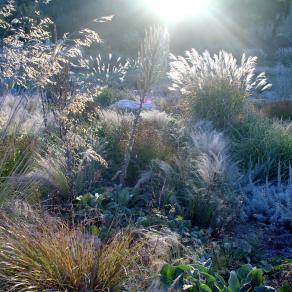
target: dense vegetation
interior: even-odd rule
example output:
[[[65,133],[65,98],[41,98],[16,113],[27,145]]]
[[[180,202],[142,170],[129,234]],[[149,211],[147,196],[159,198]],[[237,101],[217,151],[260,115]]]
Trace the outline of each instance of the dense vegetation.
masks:
[[[0,2],[1,49],[0,62],[1,105],[0,116],[0,291],[231,291],[292,291],[292,153],[291,92],[285,88],[286,100],[269,100],[269,95],[278,93],[269,80],[270,75],[261,71],[264,66],[288,71],[292,63],[291,48],[278,48],[278,41],[266,48],[271,36],[275,39],[281,23],[288,16],[291,2],[287,0],[232,1],[226,0],[211,5],[215,15],[231,15],[233,20],[238,18],[238,24],[267,29],[270,37],[258,41],[264,47],[257,50],[262,64],[258,69],[258,57],[244,53],[240,43],[235,55],[220,49],[213,54],[214,46],[202,51],[190,47],[185,53],[175,54],[186,46],[172,40],[173,27],[168,30],[156,19],[139,11],[143,10],[143,2],[86,1],[69,0],[41,1],[20,1],[6,0]],[[201,39],[198,34],[192,46]],[[209,37],[213,42],[215,36],[210,32]],[[126,36],[135,35],[135,40]]]

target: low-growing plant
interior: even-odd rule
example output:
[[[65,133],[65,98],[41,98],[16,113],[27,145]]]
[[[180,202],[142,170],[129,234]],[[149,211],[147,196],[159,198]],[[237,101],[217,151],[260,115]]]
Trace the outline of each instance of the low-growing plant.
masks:
[[[277,183],[269,183],[267,180],[265,184],[260,184],[258,185],[250,179],[249,182],[244,189],[245,193],[244,202],[243,207],[241,211],[241,216],[243,220],[252,219],[260,222],[264,222],[268,224],[272,224],[280,226],[284,226],[291,230],[292,226],[292,169],[290,166],[288,181],[282,179],[280,169],[278,175]]]
[[[226,282],[224,278],[217,273],[212,271],[212,269],[201,264],[192,264],[188,265],[180,265],[176,266],[170,265],[165,265],[161,271],[161,279],[162,281],[168,289],[167,291],[208,291],[221,292],[228,291],[232,292],[243,291],[274,291],[273,287],[264,286],[264,274],[269,271],[263,270],[252,266],[248,264],[241,267],[236,271],[231,271],[229,276],[228,283]]]
[[[0,231],[1,235],[0,246],[0,271],[1,285],[8,291],[43,291],[49,289],[55,289],[61,291],[102,291],[118,289],[128,277],[133,277],[136,265],[142,245],[138,242],[134,243],[133,238],[129,232],[122,232],[113,237],[109,242],[102,244],[99,239],[93,236],[86,234],[82,228],[71,228],[66,224],[50,217],[30,214],[28,219],[19,221],[2,216]]]

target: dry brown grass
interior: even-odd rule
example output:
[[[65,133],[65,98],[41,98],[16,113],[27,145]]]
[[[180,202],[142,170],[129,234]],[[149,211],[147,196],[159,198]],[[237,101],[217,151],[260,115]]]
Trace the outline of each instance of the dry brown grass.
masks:
[[[128,232],[120,232],[105,244],[101,244],[97,238],[90,235],[86,235],[81,228],[72,228],[60,221],[47,216],[41,216],[35,215],[27,220],[11,219],[2,214],[2,222],[0,230],[0,267],[1,291],[44,291],[48,289],[55,289],[59,291],[105,291],[118,289],[133,272],[137,262],[142,245],[140,242],[133,243],[132,235]]]

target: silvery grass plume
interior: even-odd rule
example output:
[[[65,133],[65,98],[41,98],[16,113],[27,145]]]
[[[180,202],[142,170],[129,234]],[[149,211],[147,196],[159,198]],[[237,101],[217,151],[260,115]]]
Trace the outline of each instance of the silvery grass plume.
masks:
[[[194,170],[197,174],[197,175],[207,188],[220,187],[227,185],[231,188],[237,183],[239,175],[236,164],[231,161],[229,154],[229,150],[228,143],[222,132],[213,129],[210,123],[199,122],[189,134],[190,138],[187,150],[191,160],[194,162]]]
[[[120,57],[117,57],[112,54],[104,55],[99,54],[96,58],[91,57],[86,61],[87,65],[87,69],[91,72],[85,77],[88,78],[101,87],[109,86],[110,87],[117,87],[121,86],[124,82],[128,71],[131,66],[132,66],[134,61],[129,59],[128,58],[124,59]]]
[[[109,130],[111,129],[114,130],[119,128],[122,127],[130,128],[132,124],[134,117],[135,116],[131,113],[121,113],[114,110],[101,110],[100,113],[100,122],[102,126]]]
[[[20,134],[36,134],[43,129],[43,118],[41,108],[41,101],[39,96],[35,95],[28,97],[25,95],[16,95],[8,94],[1,97],[0,100],[0,121],[2,130],[7,134],[16,132]]]
[[[170,55],[170,70],[168,74],[169,77],[172,82],[171,90],[178,90],[183,94],[192,94],[213,83],[223,82],[233,86],[239,90],[244,91],[247,97],[255,92],[261,92],[270,88],[271,86],[267,81],[264,73],[257,75],[255,74],[257,61],[257,57],[247,57],[244,53],[239,64],[233,55],[224,51],[220,51],[219,53],[212,56],[208,51],[205,51],[201,54],[194,49],[189,50],[191,51],[186,51],[185,57],[181,56]]]
[[[128,132],[133,124],[134,114],[125,112],[120,112],[113,110],[108,109],[99,111],[99,121],[103,127],[109,131],[117,130],[122,128]],[[166,128],[173,119],[171,116],[164,112],[154,110],[152,111],[146,111],[141,113],[141,120],[143,128],[151,127],[155,128],[160,129]]]
[[[146,111],[141,113],[141,118],[143,122],[143,127],[146,127],[147,129],[147,125],[151,125],[151,127],[156,127],[154,128],[161,129],[166,128],[173,119],[171,116],[164,112],[162,112],[157,110],[154,110],[150,111]]]
[[[38,186],[42,192],[44,190],[49,190],[49,196],[61,200],[67,200],[72,195],[70,185],[72,179],[68,173],[65,149],[58,149],[58,147],[53,147],[41,155],[37,153],[34,156],[32,161],[30,161],[30,166],[27,172],[11,177],[10,181],[12,185],[20,187],[28,185]],[[103,167],[107,166],[105,160],[92,149],[87,147],[83,152],[80,151],[75,159],[75,164],[72,169],[75,186],[77,189],[77,184],[80,183],[80,178],[82,178],[83,170],[91,163],[95,161],[96,162]],[[87,181],[82,181],[83,186],[86,186]],[[29,196],[28,192],[25,196]]]

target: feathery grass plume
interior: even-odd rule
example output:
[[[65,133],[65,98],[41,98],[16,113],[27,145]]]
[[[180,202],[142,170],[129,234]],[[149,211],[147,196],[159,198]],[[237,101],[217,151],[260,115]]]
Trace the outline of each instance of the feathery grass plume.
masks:
[[[39,134],[43,127],[43,123],[41,107],[41,102],[40,97],[36,95],[28,97],[24,94],[25,95],[19,95],[7,94],[0,97],[0,126],[2,130],[2,136],[4,133],[9,134],[17,133],[17,135],[30,134]]]
[[[9,135],[1,139],[0,144],[0,202],[1,204],[14,197],[26,197],[35,190],[34,182],[31,178],[23,180],[22,178],[29,174],[33,167],[34,158],[39,149],[37,140],[31,136],[21,136]]]
[[[222,51],[212,57],[208,51],[199,54],[195,49],[186,52],[186,57],[171,55],[170,70],[168,75],[172,83],[171,89],[180,91],[183,95],[187,97],[196,119],[204,119],[211,120],[216,127],[223,128],[228,126],[238,120],[245,110],[246,102],[246,98],[259,92],[261,92],[270,88],[264,73],[255,76],[256,64],[257,58],[242,56],[240,65],[232,54]]]
[[[63,222],[45,215],[41,215],[35,212],[26,219],[19,220],[7,217],[2,211],[0,232],[1,236],[0,243],[0,273],[1,283],[7,291],[43,291],[49,289],[61,291],[99,291],[118,290],[128,277],[134,277],[141,250],[144,245],[140,242],[134,242],[132,235],[128,232],[120,232],[103,245],[98,238],[85,233],[82,228],[71,228]]]
[[[12,198],[14,196],[24,197],[34,190],[34,181],[30,178],[25,180],[21,179],[28,174],[32,170],[34,159],[39,150],[39,142],[35,135],[34,130],[39,131],[42,123],[38,120],[37,109],[31,107],[30,101],[24,96],[14,96],[8,95],[1,98],[1,108],[0,112],[2,125],[0,131],[0,184],[1,188],[0,195],[0,200],[1,204]],[[33,122],[35,128],[31,127]],[[34,117],[32,116],[36,113]]]
[[[179,196],[178,201],[182,200],[187,207],[187,211],[194,223],[205,226],[220,227],[229,222],[233,217],[239,205],[240,197],[236,191],[239,180],[239,173],[236,166],[229,157],[229,148],[226,139],[222,133],[214,130],[210,124],[201,122],[195,126],[193,130],[189,132],[189,139],[184,147],[179,151],[179,159],[177,159],[176,164],[179,170],[179,175],[182,182],[186,189],[187,196]]]
[[[54,156],[52,155],[47,155],[47,157],[42,157],[40,154],[36,160],[36,164],[33,171],[29,175],[29,177],[33,178],[36,184],[38,184],[43,187],[45,186],[52,187],[57,191],[60,196],[65,198],[70,196],[70,192],[69,183],[67,177],[66,178],[65,158],[60,155],[56,155],[56,152]]]
[[[91,71],[86,78],[98,84],[98,86],[105,87],[105,86],[110,87],[120,87],[124,83],[128,70],[132,63],[130,59],[124,59],[115,56],[110,53],[106,56],[99,54],[95,59],[91,57],[87,61],[87,69]]]
[[[145,98],[154,84],[159,80],[166,71],[167,63],[167,58],[169,51],[169,37],[165,28],[157,26],[158,27],[153,26],[146,30],[144,41],[142,42],[138,58],[139,80],[140,100],[139,109],[135,113],[135,117],[127,146],[125,150],[123,167],[122,168],[120,178],[120,182],[123,186],[127,177],[127,173],[132,151],[139,126],[140,116]]]

